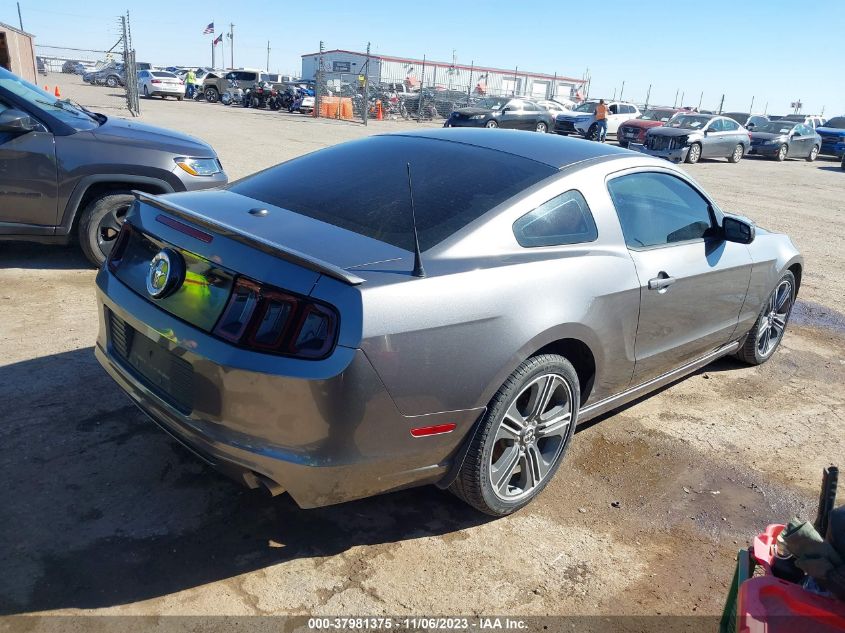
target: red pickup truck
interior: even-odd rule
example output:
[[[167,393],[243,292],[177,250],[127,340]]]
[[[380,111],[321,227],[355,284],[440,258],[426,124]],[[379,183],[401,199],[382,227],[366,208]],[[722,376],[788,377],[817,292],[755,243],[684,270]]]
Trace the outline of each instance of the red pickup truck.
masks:
[[[617,139],[620,146],[627,147],[629,143],[643,143],[648,129],[662,125],[666,122],[676,113],[685,110],[679,108],[657,107],[645,109],[639,118],[627,120],[619,126],[617,134]]]

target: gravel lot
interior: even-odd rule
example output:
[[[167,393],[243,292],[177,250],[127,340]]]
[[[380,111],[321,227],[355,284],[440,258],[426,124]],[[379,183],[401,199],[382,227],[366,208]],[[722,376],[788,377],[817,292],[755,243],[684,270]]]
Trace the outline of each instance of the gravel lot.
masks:
[[[765,227],[788,232],[807,257],[799,305],[784,344],[771,362],[754,370],[726,360],[579,430],[566,462],[541,498],[513,517],[492,521],[473,512],[448,494],[426,487],[325,509],[301,511],[286,496],[274,499],[240,488],[207,469],[142,417],[98,366],[91,351],[96,329],[92,271],[75,249],[1,243],[0,250],[0,473],[4,482],[0,495],[0,613],[219,614],[718,614],[725,599],[736,551],[767,523],[814,515],[821,468],[845,456],[845,228],[842,173],[833,160],[773,162],[748,157],[737,165],[707,160],[688,169],[727,210],[747,215]],[[232,180],[313,149],[387,130],[414,129],[417,123],[387,122],[358,125],[202,103],[142,99],[142,121],[182,130],[214,144]],[[111,115],[121,114],[121,102],[109,89],[79,85],[77,78],[60,77],[63,94]]]

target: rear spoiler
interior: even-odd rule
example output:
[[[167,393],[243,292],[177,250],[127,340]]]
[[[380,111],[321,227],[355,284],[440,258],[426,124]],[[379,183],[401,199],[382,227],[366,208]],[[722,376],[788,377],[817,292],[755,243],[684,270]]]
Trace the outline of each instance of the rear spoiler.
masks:
[[[302,267],[352,285],[358,285],[364,282],[364,279],[335,265],[302,253],[293,249],[279,245],[250,234],[164,199],[144,192],[133,190],[132,192],[138,201],[152,206],[193,224],[213,231],[227,238],[241,243],[283,260],[293,263]]]

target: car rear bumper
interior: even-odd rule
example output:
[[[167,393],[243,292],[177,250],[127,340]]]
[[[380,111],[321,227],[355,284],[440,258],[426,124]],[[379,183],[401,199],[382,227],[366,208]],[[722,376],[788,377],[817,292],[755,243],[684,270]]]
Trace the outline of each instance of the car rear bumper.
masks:
[[[160,87],[148,88],[149,95],[183,96],[185,93],[185,87],[175,86],[173,87]]]
[[[326,361],[301,361],[240,350],[174,318],[132,291],[104,268],[97,276],[97,293],[100,327],[95,353],[99,363],[145,414],[207,463],[253,488],[263,485],[275,494],[287,490],[300,507],[307,508],[329,505],[415,485],[435,483],[443,479],[462,440],[480,413],[476,410],[408,417],[401,415],[363,351],[339,346]],[[178,384],[189,385],[191,393],[175,401],[172,392],[150,382],[115,348],[114,317],[133,329],[133,336],[144,336],[166,349],[192,371],[190,381]],[[425,437],[412,437],[410,429],[456,422],[455,432]]]
[[[684,162],[686,159],[689,151],[689,147],[664,150],[653,150],[646,148],[642,143],[630,143],[628,148],[648,155],[666,159],[673,162]]]
[[[825,155],[841,157],[845,154],[845,139],[829,139],[823,137],[820,152],[821,155]]]

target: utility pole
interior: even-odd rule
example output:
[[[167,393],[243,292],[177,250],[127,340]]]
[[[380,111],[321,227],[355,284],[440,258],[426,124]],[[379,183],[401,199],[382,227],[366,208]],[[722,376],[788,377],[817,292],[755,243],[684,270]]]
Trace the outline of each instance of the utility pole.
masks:
[[[700,98],[697,110],[700,111],[703,100],[703,90],[700,95]]]
[[[267,56],[266,69],[269,74],[270,71],[270,67],[269,63],[270,59],[270,42],[268,39],[267,46]]]
[[[682,107],[683,107],[684,97],[685,93],[683,92],[681,92],[681,96],[679,106]]]
[[[619,100],[621,101],[623,98],[625,83],[625,81],[623,80],[620,92]]]
[[[723,94],[721,98],[720,105],[719,104],[718,114],[722,114],[723,107],[725,95]]]
[[[230,67],[234,69],[234,34],[233,30],[235,25],[232,23],[230,23],[230,31],[228,35],[230,42]]]
[[[652,85],[650,84],[647,91],[647,95],[646,97],[644,109],[648,109],[648,107]]]
[[[19,17],[20,31],[24,31],[21,14],[20,4],[21,3],[17,2],[17,9]]]
[[[362,113],[363,125],[368,126],[369,104],[369,79],[368,81],[370,56],[371,43],[369,41],[366,48],[367,59],[364,68],[363,91],[364,95]]]
[[[673,108],[677,107],[678,93],[679,95],[679,89],[676,89],[676,95],[673,104]]]
[[[468,106],[471,97],[474,68],[474,60],[472,60],[471,63],[469,76],[467,96],[467,104]]]
[[[749,111],[749,115],[753,113],[753,107],[755,98],[752,95],[751,105],[750,103]]]

